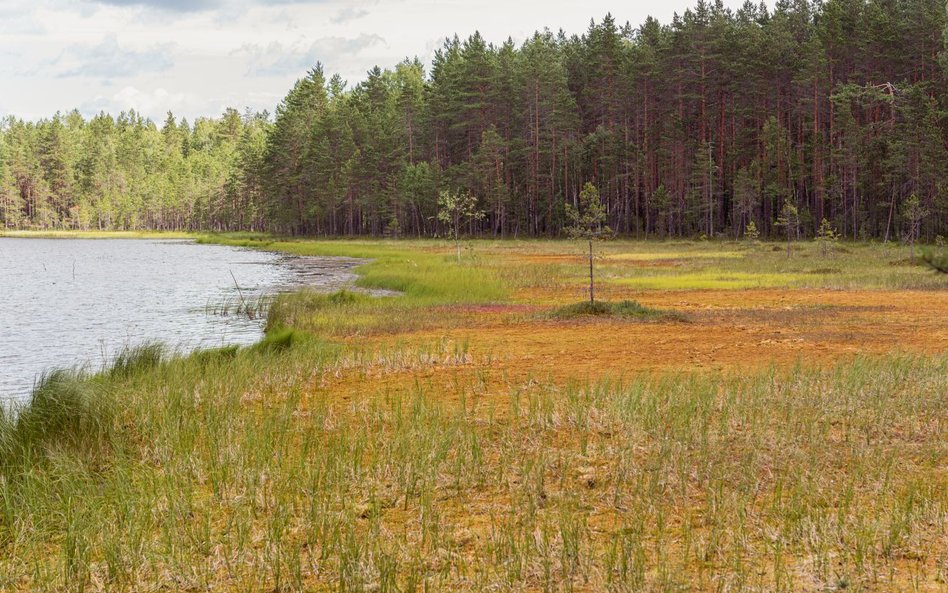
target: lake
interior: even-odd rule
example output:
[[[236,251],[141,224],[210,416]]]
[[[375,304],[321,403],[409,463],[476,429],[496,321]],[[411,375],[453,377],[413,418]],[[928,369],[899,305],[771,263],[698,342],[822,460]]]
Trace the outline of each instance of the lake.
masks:
[[[157,340],[180,351],[234,344],[247,345],[260,339],[264,322],[236,314],[222,314],[222,305],[232,310],[236,304],[306,284],[333,290],[354,280],[352,269],[359,261],[340,258],[298,258],[268,252],[174,240],[76,239],[0,238],[0,400],[26,399],[37,377],[49,369],[82,365],[96,371],[124,347]]]

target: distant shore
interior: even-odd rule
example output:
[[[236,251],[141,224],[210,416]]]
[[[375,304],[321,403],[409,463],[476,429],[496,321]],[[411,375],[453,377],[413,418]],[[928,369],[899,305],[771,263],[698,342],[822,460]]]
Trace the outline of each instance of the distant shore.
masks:
[[[58,238],[81,239],[193,239],[201,234],[177,231],[111,231],[57,230],[0,230],[0,238]]]

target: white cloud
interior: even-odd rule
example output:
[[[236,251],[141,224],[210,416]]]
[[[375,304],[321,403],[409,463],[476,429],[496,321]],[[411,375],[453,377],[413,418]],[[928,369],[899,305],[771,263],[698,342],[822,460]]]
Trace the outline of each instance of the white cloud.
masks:
[[[157,122],[162,121],[169,110],[177,116],[183,116],[193,120],[199,117],[220,115],[229,107],[237,108],[241,112],[247,109],[254,111],[273,111],[273,107],[282,99],[283,93],[252,92],[238,96],[225,96],[203,97],[197,93],[181,92],[172,92],[163,88],[145,90],[132,86],[125,86],[115,93],[99,95],[78,105],[78,111],[89,117],[104,111],[116,115],[123,111],[133,110]]]
[[[233,53],[248,58],[247,74],[251,76],[262,76],[299,75],[319,62],[334,62],[337,68],[343,66],[340,62],[355,62],[363,50],[378,45],[384,45],[385,41],[381,36],[372,34],[363,34],[353,38],[337,37],[329,37],[318,39],[312,42],[301,41],[296,43],[288,44],[273,42],[265,46],[246,44]]]
[[[0,113],[35,119],[81,106],[84,112],[133,108],[157,120],[169,109],[190,119],[203,115],[218,115],[224,105],[272,110],[296,79],[319,60],[328,74],[338,74],[355,84],[374,66],[391,67],[407,56],[429,61],[445,36],[466,37],[478,29],[489,42],[501,43],[510,36],[519,42],[543,27],[582,34],[592,18],[599,19],[611,10],[619,22],[641,23],[649,13],[667,22],[675,10],[682,11],[697,0],[646,0],[616,5],[615,0],[524,0],[518,3],[503,0],[215,0],[0,0]],[[745,0],[724,0],[727,6],[739,7]]]
[[[170,93],[166,89],[160,88],[150,91],[143,91],[131,86],[127,86],[109,96],[99,95],[86,101],[78,109],[85,114],[90,115],[103,111],[115,114],[119,112],[133,109],[144,114],[152,114],[164,111],[184,108],[187,104],[196,102],[196,96],[189,96],[184,93]]]
[[[103,79],[125,78],[146,73],[166,71],[174,65],[172,57],[174,43],[154,45],[142,50],[134,50],[121,46],[114,34],[110,34],[97,44],[73,44],[64,49],[56,59],[47,65],[60,77],[91,77]]]
[[[336,24],[343,24],[360,19],[370,14],[369,10],[363,7],[351,6],[346,6],[337,12],[335,16],[332,17],[331,21]]]
[[[147,8],[170,12],[198,12],[219,9],[227,4],[221,0],[86,0],[90,4],[107,5],[123,7],[130,7]]]
[[[38,18],[33,9],[24,2],[13,1],[5,4],[0,3],[0,33],[10,35],[10,34],[21,35],[41,35],[45,33],[46,29]]]

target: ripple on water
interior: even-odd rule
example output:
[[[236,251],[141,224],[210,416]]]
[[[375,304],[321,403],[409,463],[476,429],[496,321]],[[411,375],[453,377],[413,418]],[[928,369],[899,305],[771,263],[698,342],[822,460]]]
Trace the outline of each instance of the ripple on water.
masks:
[[[248,301],[284,290],[309,286],[333,291],[355,280],[354,268],[363,261],[349,258],[296,257],[226,246],[206,245],[177,240],[140,240],[34,239],[0,238],[0,398],[26,398],[36,378],[46,369],[75,366],[97,369],[122,348],[155,340],[182,351],[231,344],[245,345],[259,340],[263,322],[238,315],[215,315],[221,304]]]

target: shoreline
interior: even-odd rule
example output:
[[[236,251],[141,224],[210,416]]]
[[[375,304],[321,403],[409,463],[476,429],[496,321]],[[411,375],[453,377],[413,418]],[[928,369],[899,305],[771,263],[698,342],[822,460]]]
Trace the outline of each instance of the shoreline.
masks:
[[[199,332],[187,340],[196,342],[189,347],[167,331],[150,336],[127,337],[124,342],[118,334],[107,340],[115,343],[108,355],[88,349],[74,357],[68,355],[57,361],[48,361],[36,372],[31,381],[23,380],[21,387],[0,393],[0,399],[5,407],[21,408],[29,405],[43,377],[60,369],[73,369],[90,378],[95,377],[125,351],[145,345],[160,345],[167,353],[184,358],[202,355],[222,347],[253,348],[267,338],[267,319],[273,302],[282,295],[292,295],[301,293],[326,294],[348,291],[375,297],[398,296],[398,292],[358,287],[356,283],[360,276],[356,269],[370,263],[371,259],[340,256],[310,256],[290,254],[261,246],[238,246],[208,241],[206,236],[186,235],[118,233],[107,236],[80,236],[74,233],[51,235],[29,232],[14,236],[0,235],[0,239],[104,240],[115,239],[148,241],[155,240],[228,248],[237,252],[245,250],[271,254],[273,258],[267,265],[282,270],[283,280],[259,292],[250,286],[237,286],[238,293],[215,304],[204,304],[203,309],[206,318],[242,317],[251,320],[258,329],[249,339],[226,338],[219,344],[197,344],[209,336]],[[178,317],[185,319],[189,313],[181,312]],[[213,295],[208,295],[208,303],[214,300]],[[15,384],[17,375],[9,377]],[[151,323],[140,319],[137,323]]]

